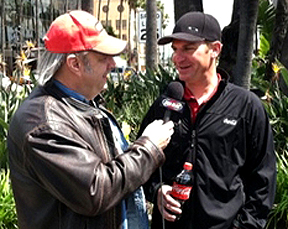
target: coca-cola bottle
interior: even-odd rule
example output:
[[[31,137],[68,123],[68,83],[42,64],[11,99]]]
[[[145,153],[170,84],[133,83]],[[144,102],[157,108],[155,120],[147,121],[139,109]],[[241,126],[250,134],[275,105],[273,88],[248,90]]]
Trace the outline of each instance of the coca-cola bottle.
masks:
[[[183,169],[176,177],[173,183],[172,190],[171,194],[173,198],[177,200],[181,204],[181,208],[182,208],[185,201],[188,200],[193,186],[193,180],[192,167],[193,167],[192,163],[188,162],[185,162],[183,168]],[[181,216],[182,215],[177,215],[176,219],[179,219]]]

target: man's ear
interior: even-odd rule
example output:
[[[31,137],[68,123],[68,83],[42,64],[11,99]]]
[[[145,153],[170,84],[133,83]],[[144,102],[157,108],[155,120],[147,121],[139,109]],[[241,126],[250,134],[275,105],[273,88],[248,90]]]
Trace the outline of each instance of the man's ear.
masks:
[[[211,46],[212,56],[213,58],[217,58],[219,56],[222,49],[222,43],[220,41],[216,41],[212,43]]]
[[[73,73],[78,75],[79,73],[80,75],[80,71],[81,61],[79,57],[78,57],[74,54],[69,54],[66,59],[66,63],[69,70],[73,72]]]

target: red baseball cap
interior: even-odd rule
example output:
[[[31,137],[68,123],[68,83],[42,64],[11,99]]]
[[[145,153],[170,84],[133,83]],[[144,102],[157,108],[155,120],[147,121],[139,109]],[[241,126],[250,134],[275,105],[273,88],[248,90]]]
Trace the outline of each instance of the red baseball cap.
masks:
[[[125,50],[127,43],[124,41],[109,35],[107,33],[100,22],[92,15],[85,11],[77,10],[73,10],[58,17],[53,21],[47,33],[43,39],[47,50],[54,53],[71,53],[75,52],[93,50],[104,54],[111,55],[117,55],[121,53]]]

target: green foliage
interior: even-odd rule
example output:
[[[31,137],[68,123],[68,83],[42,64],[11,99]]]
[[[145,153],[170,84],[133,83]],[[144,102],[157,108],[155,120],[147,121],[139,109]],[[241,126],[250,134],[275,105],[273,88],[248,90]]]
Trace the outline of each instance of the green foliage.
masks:
[[[25,85],[21,86],[19,84],[11,82],[9,86],[7,87],[1,87],[0,96],[0,108],[1,106],[0,113],[0,168],[5,168],[7,165],[8,158],[7,153],[6,138],[7,138],[9,123],[13,115],[18,108],[21,103],[27,96],[31,91],[33,86],[29,85]]]
[[[277,167],[278,171],[277,178],[277,187],[276,198],[274,202],[275,203],[273,208],[270,214],[270,217],[268,223],[267,228],[272,229],[284,229],[288,228],[288,162],[287,160],[288,156],[288,152],[286,151],[281,155],[277,154],[278,158],[278,162]]]
[[[273,30],[274,26],[275,14],[275,8],[272,2],[270,1],[264,0],[260,0],[259,3],[258,12],[257,27],[260,31],[262,35],[263,36],[270,42],[272,38]]]
[[[263,103],[269,116],[274,136],[275,150],[277,157],[277,184],[276,195],[273,208],[272,209],[269,216],[266,228],[269,229],[284,229],[288,228],[288,165],[287,161],[288,151],[288,99],[282,89],[288,86],[288,71],[278,62],[273,64],[273,68],[275,75],[272,81],[265,80],[265,75],[268,61],[267,56],[270,49],[271,31],[265,30],[263,26],[260,37],[260,48],[257,55],[253,60],[252,65],[252,77],[251,82],[254,87],[259,89],[262,91],[266,98]]]
[[[267,56],[269,52],[270,48],[270,44],[266,37],[262,34],[260,36],[260,48],[258,53],[258,57],[265,59]]]
[[[106,107],[116,116],[119,123],[126,122],[130,125],[132,130],[130,134],[130,140],[135,140],[138,131],[142,120],[144,116],[148,110],[150,106],[157,97],[163,91],[170,81],[176,78],[176,73],[175,68],[171,67],[165,69],[159,64],[159,70],[155,72],[148,71],[145,75],[140,73],[136,75],[131,76],[128,80],[124,80],[122,76],[119,73],[117,82],[114,82],[110,79],[108,79],[107,84],[107,89],[103,95],[105,99],[106,103]]]
[[[284,229],[288,228],[288,163],[287,161],[288,151],[288,98],[282,91],[279,85],[279,81],[278,81],[280,74],[284,79],[284,84],[286,80],[286,87],[288,84],[288,73],[286,69],[278,63],[278,64],[274,66],[276,73],[275,79],[271,82],[263,79],[263,63],[258,65],[258,68],[254,72],[252,80],[253,85],[263,91],[266,98],[263,103],[269,116],[274,136],[275,149],[277,157],[277,186],[276,195],[273,208],[270,214],[266,229]]]
[[[277,72],[273,81],[264,80],[264,70],[265,64],[259,64],[254,72],[252,79],[252,85],[257,88],[263,91],[266,96],[266,100],[263,101],[266,110],[269,115],[270,121],[273,131],[275,143],[275,149],[277,153],[281,155],[288,151],[288,98],[283,92],[279,85],[279,77],[281,76],[284,80],[283,84],[288,85],[288,73],[286,69],[278,63],[274,65],[275,71],[280,71]]]
[[[14,229],[18,228],[17,225],[17,221],[15,203],[11,186],[9,178],[10,172],[9,174],[9,170],[1,169],[0,174],[0,228],[3,229]]]
[[[9,125],[11,118],[22,102],[28,95],[36,84],[36,80],[32,74],[30,76],[31,84],[20,84],[21,79],[24,82],[22,77],[25,70],[27,70],[27,66],[23,65],[21,61],[19,61],[17,67],[13,72],[13,77],[9,78],[5,74],[0,74],[0,141],[0,206],[0,229],[12,229],[17,228],[17,218],[14,198],[9,178],[10,172],[8,166],[8,158],[7,145],[6,143]]]
[[[117,37],[117,35],[116,35],[114,30],[112,26],[109,26],[103,25],[104,29],[106,30],[108,34],[114,37]]]

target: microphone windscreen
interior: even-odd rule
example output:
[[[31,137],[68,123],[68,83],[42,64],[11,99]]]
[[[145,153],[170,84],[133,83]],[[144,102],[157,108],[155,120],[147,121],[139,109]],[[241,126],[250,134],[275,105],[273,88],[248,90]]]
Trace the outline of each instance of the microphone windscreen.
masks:
[[[166,96],[177,100],[181,100],[184,94],[184,90],[183,86],[180,82],[174,81],[175,82],[171,82],[168,86],[165,93]]]

